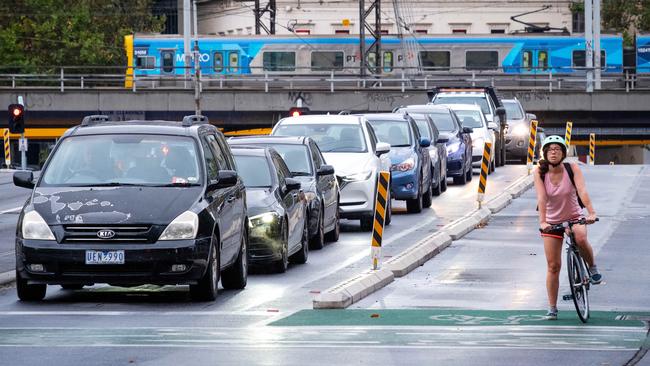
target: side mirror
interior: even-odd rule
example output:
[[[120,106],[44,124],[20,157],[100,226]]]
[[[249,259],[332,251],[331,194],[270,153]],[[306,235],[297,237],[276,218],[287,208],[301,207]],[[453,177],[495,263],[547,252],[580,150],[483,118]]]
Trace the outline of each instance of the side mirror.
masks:
[[[437,141],[436,142],[438,143],[445,144],[450,140],[446,137],[439,137]]]
[[[376,150],[375,154],[378,156],[380,156],[389,152],[390,152],[391,147],[390,144],[383,142],[378,142],[376,146]]]
[[[295,190],[299,190],[301,187],[301,183],[297,180],[293,178],[285,178],[285,183],[287,192],[290,191]]]
[[[468,134],[470,133],[474,133],[473,128],[467,127],[463,127],[462,129],[462,133]]]
[[[488,124],[488,128],[494,130],[498,130],[498,125],[494,122],[489,122]]]
[[[500,120],[505,122],[506,116],[506,111],[504,107],[499,107],[496,109],[496,113],[498,117],[499,115]]]
[[[530,113],[526,113],[526,116],[529,121],[532,120],[536,120],[537,118],[535,114]]]
[[[211,180],[208,185],[207,190],[208,192],[212,191],[216,189],[231,187],[237,184],[238,178],[237,172],[232,170],[221,170],[218,174],[218,180]]]
[[[34,180],[33,176],[33,172],[29,171],[16,171],[18,172],[14,172],[13,178],[13,182],[15,186],[31,189],[33,189],[35,185],[33,181]]]
[[[429,147],[431,145],[431,141],[427,138],[424,138],[424,137],[420,139],[420,146],[423,147]]]
[[[318,169],[317,174],[317,176],[323,176],[330,175],[334,174],[334,167],[330,165],[323,165]]]

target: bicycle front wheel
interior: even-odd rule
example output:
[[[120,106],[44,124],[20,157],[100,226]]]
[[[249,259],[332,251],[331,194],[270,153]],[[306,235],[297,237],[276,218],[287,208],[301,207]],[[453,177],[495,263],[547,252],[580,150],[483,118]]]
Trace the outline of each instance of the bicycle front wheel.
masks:
[[[582,264],[581,258],[572,250],[568,250],[567,255],[567,267],[571,292],[574,304],[579,317],[582,322],[586,323],[589,317],[588,281],[588,276],[586,279],[586,270]]]

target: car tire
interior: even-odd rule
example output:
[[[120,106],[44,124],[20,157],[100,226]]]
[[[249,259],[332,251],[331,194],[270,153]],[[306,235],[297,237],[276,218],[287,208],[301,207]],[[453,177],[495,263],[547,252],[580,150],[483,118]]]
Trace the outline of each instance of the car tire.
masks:
[[[442,179],[441,174],[443,174],[439,172],[437,177],[432,177],[431,184],[431,191],[433,196],[439,196],[442,192]],[[437,179],[435,186],[434,185],[434,178],[438,178]]]
[[[439,184],[441,185],[441,192],[445,192],[447,189],[447,177],[446,172],[444,176],[441,180]]]
[[[408,199],[406,200],[407,208],[407,212],[410,213],[419,213],[422,211],[423,203],[423,195],[420,188],[418,195],[415,199]]]
[[[368,232],[372,230],[373,228],[373,223],[374,217],[369,215],[366,215],[361,217],[360,222],[360,226],[362,231]]]
[[[337,201],[335,224],[334,229],[333,229],[325,234],[325,237],[326,241],[331,242],[336,242],[339,240],[340,230],[340,216],[338,204],[338,199]]]
[[[467,182],[467,175],[464,173],[463,173],[458,177],[453,177],[454,184],[457,185],[465,185]]]
[[[283,246],[281,250],[281,258],[273,262],[272,266],[275,273],[286,273],[288,266],[288,223],[286,217],[283,224],[282,232],[283,240]]]
[[[62,284],[61,287],[62,289],[67,290],[80,290],[85,286],[82,284]]]
[[[237,259],[233,265],[221,273],[221,283],[224,289],[243,289],[247,286],[248,264],[248,240],[247,229],[248,225],[246,225],[242,235],[240,251]]]
[[[16,271],[16,284],[17,294],[18,298],[22,301],[39,301],[44,299],[46,292],[47,288],[47,284],[27,284],[27,280],[23,279],[20,275],[18,271]]]
[[[384,226],[387,226],[391,224],[392,220],[392,200],[390,192],[388,192],[387,208],[386,210],[384,222]]]
[[[303,264],[308,261],[309,251],[309,236],[308,221],[305,219],[301,241],[301,246],[300,250],[292,255],[289,259],[291,263],[298,264]]]
[[[425,193],[422,200],[423,200],[422,204],[423,208],[427,208],[431,207],[432,203],[432,191],[431,184],[428,185],[428,189]]]
[[[196,285],[190,285],[190,297],[195,301],[213,301],[216,299],[218,292],[218,286],[220,274],[220,256],[218,252],[218,244],[215,240],[210,249],[208,265],[204,275],[201,277]]]
[[[466,181],[468,182],[472,181],[473,175],[473,169],[470,164],[468,171],[466,173]]]
[[[309,245],[309,249],[314,250],[319,250],[323,248],[325,243],[324,222],[324,207],[321,206],[320,211],[317,234],[311,238]]]

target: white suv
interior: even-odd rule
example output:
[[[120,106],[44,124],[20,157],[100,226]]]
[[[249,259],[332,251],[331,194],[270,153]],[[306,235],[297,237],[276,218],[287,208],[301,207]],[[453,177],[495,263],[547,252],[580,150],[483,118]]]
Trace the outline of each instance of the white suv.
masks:
[[[307,115],[303,116],[283,118],[275,126],[271,134],[281,136],[309,136],[317,143],[327,163],[333,166],[340,186],[340,201],[339,205],[341,218],[359,219],[363,230],[370,231],[373,225],[375,196],[378,173],[382,171],[390,171],[391,162],[387,154],[390,150],[390,144],[378,140],[371,126],[363,116],[343,115]],[[386,215],[386,224],[390,224],[390,199]]]
[[[460,121],[463,127],[468,127],[474,129],[471,133],[472,141],[472,166],[480,168],[483,155],[485,142],[490,142],[492,147],[490,164],[488,172],[493,172],[495,167],[495,140],[496,142],[495,132],[498,128],[495,122],[488,122],[485,116],[482,112],[481,107],[477,105],[463,104],[447,104],[446,106],[453,110]]]

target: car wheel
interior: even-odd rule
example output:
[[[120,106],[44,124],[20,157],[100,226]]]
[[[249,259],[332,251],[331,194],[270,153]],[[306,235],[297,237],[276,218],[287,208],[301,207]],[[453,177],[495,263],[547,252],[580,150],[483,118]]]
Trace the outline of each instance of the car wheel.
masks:
[[[248,264],[248,245],[247,224],[243,230],[239,254],[237,259],[230,268],[226,269],[221,275],[221,280],[222,286],[226,289],[241,289],[245,288],[247,284]]]
[[[447,190],[447,177],[446,172],[444,176],[441,180],[440,183],[441,187],[441,191],[444,192]]]
[[[324,209],[321,205],[318,225],[318,229],[316,235],[312,237],[309,245],[309,249],[313,249],[318,250],[323,249],[325,241],[324,224]]]
[[[406,200],[407,206],[407,212],[410,213],[420,213],[422,210],[423,202],[423,195],[420,188],[418,195],[415,199],[408,199]]]
[[[389,191],[388,193],[387,208],[385,213],[384,226],[387,226],[391,224],[392,218],[392,201],[391,194]]]
[[[276,273],[286,273],[288,266],[288,224],[285,217],[285,221],[283,224],[281,237],[282,235],[282,242],[283,240],[281,251],[281,258],[272,263],[273,268]]]
[[[432,177],[431,186],[432,195],[435,196],[439,196],[442,192],[442,181],[441,177],[442,173],[438,171],[437,178],[436,182],[435,180],[436,185],[434,187],[434,177]]]
[[[62,284],[61,287],[62,289],[67,290],[80,290],[85,286],[82,284]]]
[[[463,173],[458,177],[454,177],[453,180],[455,185],[465,185],[467,182],[467,175],[464,173]]]
[[[466,173],[466,181],[469,182],[472,180],[473,176],[473,169],[470,163],[468,171]]]
[[[199,280],[197,285],[190,285],[190,296],[195,301],[213,301],[217,298],[220,269],[220,263],[218,249],[218,243],[215,241],[211,247],[210,250],[208,265],[204,275]]]
[[[43,284],[27,284],[27,280],[23,279],[20,275],[18,271],[16,271],[16,282],[17,294],[18,298],[22,301],[38,301],[42,300],[45,296],[47,288],[47,285]]]
[[[431,206],[432,202],[432,191],[431,184],[428,185],[428,189],[425,193],[423,197],[423,201],[422,205],[424,208],[428,208]],[[434,178],[431,178],[431,182],[432,180]]]
[[[303,264],[307,262],[309,253],[309,236],[308,221],[305,219],[301,241],[301,249],[297,252],[293,254],[290,258],[291,263],[299,264]]]
[[[360,222],[361,230],[364,231],[371,231],[373,228],[373,223],[374,217],[369,215],[368,215],[361,217]]]
[[[336,215],[335,220],[334,229],[325,234],[325,239],[329,242],[335,242],[339,240],[340,230],[340,216],[338,204],[338,200],[337,199]]]

